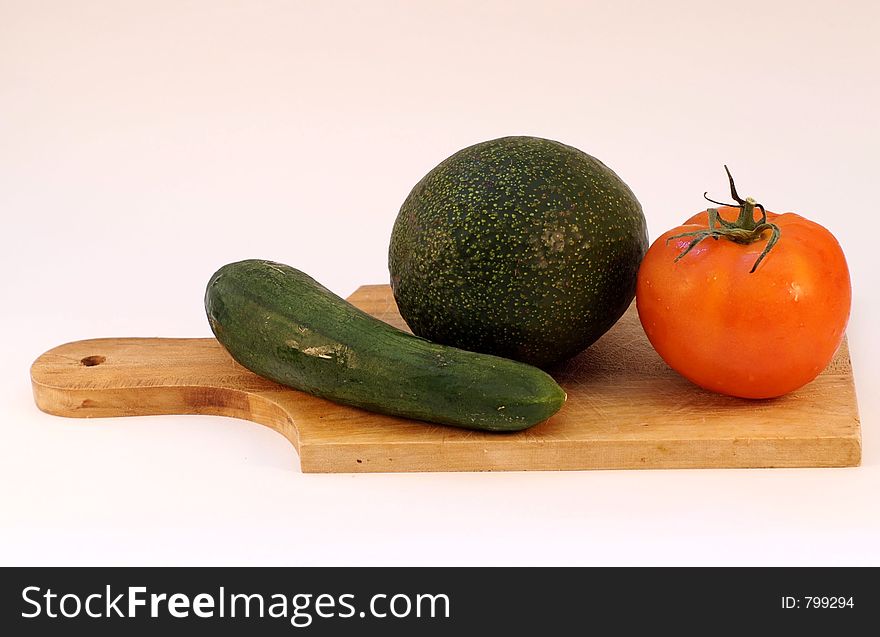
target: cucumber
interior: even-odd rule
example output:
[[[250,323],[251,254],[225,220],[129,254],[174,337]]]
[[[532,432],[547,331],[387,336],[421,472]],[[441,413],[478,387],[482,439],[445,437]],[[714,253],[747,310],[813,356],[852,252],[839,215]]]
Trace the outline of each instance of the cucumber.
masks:
[[[332,401],[381,413],[471,429],[491,431],[518,431],[545,420],[560,409],[567,396],[551,376],[535,367],[507,359],[436,344],[393,327],[361,311],[302,272],[283,264],[262,260],[246,260],[222,266],[211,278],[206,289],[205,306],[212,332],[237,362],[255,373],[282,384]]]

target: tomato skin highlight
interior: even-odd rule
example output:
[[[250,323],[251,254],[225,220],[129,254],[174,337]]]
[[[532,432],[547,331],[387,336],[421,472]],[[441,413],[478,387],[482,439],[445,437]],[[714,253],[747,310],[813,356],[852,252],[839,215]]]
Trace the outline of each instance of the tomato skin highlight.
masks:
[[[782,396],[810,382],[828,365],[841,343],[850,314],[851,284],[845,257],[835,237],[822,226],[793,213],[777,214],[767,211],[767,221],[779,226],[780,239],[752,274],[750,270],[766,246],[769,232],[752,244],[740,244],[725,238],[706,238],[676,263],[675,259],[689,246],[690,236],[666,240],[678,234],[708,228],[708,214],[705,210],[660,236],[650,247],[638,272],[636,297],[639,316],[651,344],[669,366],[704,389],[741,398],[761,399]],[[733,222],[739,213],[738,208],[720,207],[720,217]]]

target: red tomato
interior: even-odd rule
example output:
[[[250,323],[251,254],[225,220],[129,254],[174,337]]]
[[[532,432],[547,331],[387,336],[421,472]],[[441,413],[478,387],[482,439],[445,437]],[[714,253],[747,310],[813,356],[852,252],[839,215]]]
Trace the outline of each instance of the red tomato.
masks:
[[[766,221],[778,227],[778,241],[751,272],[774,232],[768,228],[752,243],[739,243],[724,236],[704,238],[679,258],[697,236],[671,237],[709,229],[709,213],[705,210],[658,238],[649,249],[638,272],[636,300],[640,319],[652,346],[673,369],[705,389],[734,396],[757,399],[784,395],[813,380],[828,364],[841,343],[850,313],[851,295],[850,278],[844,254],[834,236],[823,227],[794,213],[766,213]],[[722,219],[733,223],[740,214],[740,208],[724,207],[718,209]],[[755,222],[760,221],[760,213],[748,206]]]

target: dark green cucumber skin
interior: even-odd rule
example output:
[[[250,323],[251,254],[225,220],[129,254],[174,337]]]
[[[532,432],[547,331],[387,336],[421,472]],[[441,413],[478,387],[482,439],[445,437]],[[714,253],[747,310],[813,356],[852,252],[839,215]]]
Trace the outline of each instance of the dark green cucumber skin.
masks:
[[[412,190],[402,206],[393,229],[389,252],[391,283],[401,314],[414,333],[436,342],[515,359],[546,368],[575,355],[593,343],[620,318],[634,297],[637,271],[648,246],[646,222],[640,204],[628,186],[601,161],[565,144],[536,137],[507,137],[477,144],[457,152],[429,172]]]
[[[246,260],[223,266],[209,279],[204,302],[209,322],[217,339],[241,365],[261,376],[323,398],[385,414],[485,431],[518,431],[550,418],[565,402],[565,393],[549,375],[534,367],[511,360],[436,344],[399,330],[359,310],[300,271],[285,265],[265,260]]]

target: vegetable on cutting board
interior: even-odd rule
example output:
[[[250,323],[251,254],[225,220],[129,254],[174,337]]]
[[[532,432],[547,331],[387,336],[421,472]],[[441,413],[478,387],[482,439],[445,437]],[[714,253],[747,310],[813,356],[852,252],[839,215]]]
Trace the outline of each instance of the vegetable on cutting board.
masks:
[[[212,276],[206,290],[205,305],[210,325],[218,340],[240,364],[257,374],[277,382],[330,400],[376,412],[473,429],[492,431],[518,431],[547,419],[561,407],[567,395],[549,375],[534,367],[511,360],[436,344],[399,330],[359,310],[300,271],[286,265],[262,260],[247,260],[225,265]]]
[[[621,317],[634,298],[637,271],[648,244],[645,218],[638,200],[620,177],[599,160],[571,146],[541,138],[519,136],[486,141],[461,150],[439,164],[417,183],[404,202],[393,228],[389,252],[391,283],[400,313],[414,333],[439,343],[507,357],[546,368],[577,354],[599,338]]]
[[[813,380],[828,364],[842,341],[850,312],[851,296],[850,279],[846,259],[835,237],[824,227],[796,214],[768,212],[752,198],[741,199],[728,170],[731,194],[736,203],[701,212],[659,237],[650,247],[639,271],[636,297],[640,320],[653,347],[672,368],[701,387],[724,394],[755,399],[776,397],[791,392]]]

